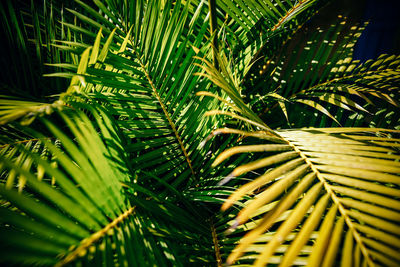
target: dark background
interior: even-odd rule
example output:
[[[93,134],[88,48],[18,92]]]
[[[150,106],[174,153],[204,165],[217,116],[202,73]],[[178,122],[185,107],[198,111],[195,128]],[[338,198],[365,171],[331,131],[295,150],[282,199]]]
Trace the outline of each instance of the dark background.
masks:
[[[369,24],[359,39],[355,47],[354,58],[363,61],[377,58],[381,53],[400,55],[400,0],[337,0],[331,2],[317,15],[316,24],[329,24],[336,20],[337,15],[341,14],[348,17],[350,21],[359,22],[369,21]]]

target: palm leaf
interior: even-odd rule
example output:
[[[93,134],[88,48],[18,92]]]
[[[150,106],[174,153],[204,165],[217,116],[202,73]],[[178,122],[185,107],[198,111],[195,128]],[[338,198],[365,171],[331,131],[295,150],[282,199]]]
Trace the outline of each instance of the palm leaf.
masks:
[[[62,12],[62,7],[69,6],[69,3],[65,3],[42,1],[27,2],[25,1],[5,1],[0,5],[1,19],[1,23],[5,39],[2,52],[1,62],[3,69],[1,76],[1,95],[5,94],[20,97],[25,97],[30,96],[30,99],[45,101],[43,97],[53,94],[59,93],[65,88],[66,84],[62,79],[57,78],[49,79],[42,77],[43,73],[60,71],[59,69],[44,63],[59,63],[70,58],[68,54],[52,46],[54,39],[63,38],[63,30],[60,24],[56,22],[66,19],[67,15]]]
[[[208,78],[225,91],[232,101],[224,105],[233,112],[218,110],[210,111],[208,115],[221,114],[247,123],[262,132],[216,129],[216,133],[234,133],[249,137],[256,137],[270,141],[265,143],[228,148],[216,158],[213,165],[217,165],[238,153],[261,153],[265,155],[247,163],[235,167],[218,185],[223,185],[232,181],[242,184],[241,180],[247,178],[249,182],[241,186],[229,196],[222,206],[222,212],[237,204],[240,211],[232,221],[232,216],[222,216],[219,231],[231,234],[232,238],[220,236],[220,243],[226,242],[227,253],[232,250],[226,260],[228,265],[237,262],[243,264],[252,263],[256,266],[263,266],[269,263],[280,263],[287,267],[292,263],[312,266],[325,265],[330,266],[341,260],[338,253],[341,242],[347,234],[348,251],[344,255],[351,254],[353,250],[359,250],[358,262],[365,262],[370,265],[394,263],[397,257],[394,252],[398,246],[399,227],[395,224],[400,214],[398,208],[400,203],[392,197],[398,198],[400,193],[398,189],[400,165],[398,165],[398,131],[394,130],[370,128],[327,128],[273,131],[249,109],[240,96],[240,88],[233,78],[226,60],[222,56],[219,60],[220,72],[203,58],[205,73],[199,74]],[[315,239],[315,244],[302,249],[311,239]],[[382,60],[373,67],[378,67],[386,61]],[[390,84],[382,81],[382,86]],[[319,105],[321,111],[328,112]],[[242,179],[235,179],[245,175]],[[236,214],[235,210],[230,214]]]
[[[258,59],[260,51],[269,41],[268,46],[275,45],[280,46],[297,28],[297,26],[305,22],[322,4],[321,0],[317,5],[317,1],[244,1],[221,0],[216,2],[217,23],[222,26],[220,32],[220,39],[229,44],[227,50],[231,49],[236,62],[242,71],[252,62]]]
[[[397,82],[399,78],[399,72],[396,56],[381,55],[375,62],[371,61],[367,62],[355,69],[356,63],[352,62],[341,65],[338,69],[342,68],[347,74],[335,78],[320,85],[316,85],[299,93],[295,98],[302,98],[306,96],[314,97],[316,96],[321,100],[344,108],[343,104],[355,109],[366,111],[361,105],[363,103],[358,104],[342,94],[352,95],[359,98],[363,98],[369,101],[366,96],[378,98],[391,104],[398,107],[398,104],[394,97],[398,91]]]
[[[233,222],[231,229],[239,228],[231,235],[238,235],[237,231],[246,233],[226,261],[231,264],[237,260],[246,262],[246,254],[241,258],[242,253],[261,252],[256,258],[255,265],[265,265],[272,256],[272,264],[282,252],[279,248],[283,245],[287,245],[286,251],[280,262],[284,266],[292,264],[303,246],[307,243],[311,233],[315,230],[318,237],[312,248],[311,255],[303,259],[311,266],[319,265],[324,257],[324,264],[331,265],[336,260],[339,245],[349,231],[353,245],[345,248],[352,252],[356,245],[361,251],[361,258],[370,264],[374,262],[382,264],[396,261],[400,231],[396,224],[400,217],[398,199],[400,192],[397,186],[400,182],[398,160],[400,156],[397,150],[399,139],[388,136],[398,134],[398,131],[380,129],[358,128],[321,128],[297,130],[278,131],[293,151],[293,156],[289,157],[289,152],[279,152],[285,145],[264,144],[250,147],[236,147],[231,149],[229,154],[223,153],[220,158],[216,159],[217,163],[236,153],[264,151],[276,151],[263,160],[262,164],[251,163],[237,167],[230,176],[242,175],[262,167],[268,171],[249,183],[242,186],[225,201],[221,210],[225,210],[246,195],[252,195],[251,199],[243,203],[243,207]],[[273,231],[273,236],[265,243],[261,240],[267,231]],[[250,249],[252,244],[264,244],[261,250]],[[279,219],[287,210],[287,219],[284,223]],[[290,234],[294,235],[295,239],[285,240]],[[279,199],[288,189],[289,194]],[[272,209],[263,208],[272,205]],[[299,232],[300,224],[304,225]],[[246,223],[250,219],[255,221]],[[331,207],[325,210],[326,205]]]
[[[57,167],[54,154],[53,156],[46,147],[41,139],[36,138],[16,125],[13,127],[2,128],[1,131],[2,134],[1,139],[1,156],[14,164],[14,165],[24,169],[36,175],[37,180],[41,181],[45,176],[45,169],[40,165],[35,165],[31,157],[24,151],[29,151],[38,155],[40,155],[40,158],[48,160],[53,168]],[[21,193],[26,183],[26,179],[24,175],[19,174],[14,170],[7,172],[2,175],[2,181],[7,189],[12,188],[16,185],[16,186]],[[56,146],[60,145],[58,140],[53,140],[49,137],[45,137]],[[46,182],[53,184],[55,183],[54,177],[49,176],[51,179]],[[5,165],[1,164],[0,170],[4,171]],[[13,139],[9,138],[12,134]],[[19,147],[23,147],[22,151]]]
[[[364,27],[355,26],[347,27],[344,18],[343,21],[326,29],[318,29],[316,33],[306,35],[302,38],[294,38],[279,49],[282,54],[277,54],[253,67],[251,81],[246,80],[246,87],[253,89],[243,91],[247,98],[253,99],[254,108],[261,114],[268,118],[270,114],[276,116],[271,107],[280,107],[272,102],[264,99],[264,95],[273,92],[277,93],[289,100],[289,113],[297,114],[305,108],[297,108],[292,103],[301,103],[310,106],[326,115],[335,121],[334,116],[342,115],[344,109],[353,112],[371,112],[380,108],[370,107],[369,111],[364,107],[367,102],[370,106],[374,103],[382,108],[389,103],[397,107],[398,75],[396,56],[382,55],[376,61],[371,60],[362,64],[356,60],[352,60],[353,48]],[[299,125],[304,125],[303,121],[307,119],[308,113],[302,117],[289,120]],[[283,54],[288,49],[292,49],[293,45],[300,46],[289,55]],[[269,85],[265,86],[267,80],[273,78]],[[331,114],[332,111],[336,112],[339,110],[338,114]],[[377,79],[372,83],[372,76]],[[322,127],[327,124],[320,123]],[[257,92],[255,96],[252,91]],[[382,80],[378,77],[386,78]],[[338,126],[340,122],[336,120]],[[342,123],[347,123],[343,119]]]
[[[197,167],[192,164],[203,154],[196,149],[207,132],[200,129],[199,125],[209,125],[213,119],[202,119],[203,109],[210,101],[198,102],[190,97],[195,91],[205,89],[208,84],[191,75],[199,68],[192,64],[195,51],[191,48],[200,46],[203,40],[203,35],[207,28],[199,16],[188,20],[188,6],[183,6],[178,2],[173,7],[170,3],[162,7],[158,1],[150,1],[141,11],[140,16],[148,22],[144,23],[134,20],[125,36],[119,36],[120,30],[115,30],[115,35],[110,34],[101,49],[102,39],[98,33],[91,53],[88,48],[83,52],[77,68],[77,74],[71,83],[70,92],[82,93],[92,101],[101,103],[112,111],[112,115],[118,117],[118,124],[130,141],[127,148],[137,168],[161,177],[177,186],[195,180]],[[193,34],[199,24],[203,25],[192,42],[186,36]],[[79,99],[79,95],[73,96],[68,93],[61,98],[67,102],[71,99]],[[84,18],[81,14],[81,19],[90,24],[91,20]],[[170,36],[163,39],[157,37],[163,34]],[[95,62],[96,54],[101,50]],[[184,29],[189,25],[189,30]],[[86,5],[85,9],[90,11]]]
[[[8,42],[16,45],[15,58],[28,60],[23,79],[4,83],[1,87],[25,98],[1,97],[0,191],[2,206],[0,210],[1,264],[14,265],[202,266],[231,264],[263,266],[267,264],[324,266],[397,265],[399,236],[399,131],[380,128],[308,128],[292,130],[272,130],[274,126],[283,127],[285,119],[293,125],[331,125],[331,119],[346,125],[398,127],[398,57],[384,55],[376,60],[361,64],[351,59],[352,48],[363,27],[348,27],[342,23],[311,34],[307,44],[291,53],[299,29],[323,5],[325,1],[236,1],[224,0],[208,1],[76,1],[63,4],[55,1],[17,5],[9,1],[0,5]],[[23,87],[45,71],[48,77],[68,78],[69,88],[52,104],[40,93],[26,99]],[[68,86],[56,83],[55,92],[46,85],[45,94],[53,94]],[[313,115],[316,110],[326,114],[328,118]],[[314,107],[311,111],[296,103]],[[218,93],[212,83],[224,90]],[[222,203],[223,212],[216,212]],[[262,111],[268,116],[258,117]]]
[[[1,185],[0,190],[5,205],[1,210],[1,229],[2,241],[1,262],[6,263],[43,264],[54,264],[60,266],[73,262],[105,262],[109,265],[120,264],[149,264],[164,265],[171,261],[177,266],[188,261],[210,261],[208,257],[201,257],[201,246],[207,250],[209,240],[204,233],[209,233],[207,225],[198,225],[195,219],[172,202],[166,203],[159,202],[158,196],[134,183],[127,156],[123,149],[123,135],[118,134],[111,119],[101,110],[96,110],[86,105],[96,122],[92,124],[86,115],[80,111],[59,113],[75,138],[76,143],[64,132],[48,119],[41,120],[61,143],[62,150],[45,139],[42,139],[47,149],[54,155],[59,168],[55,169],[49,161],[41,157],[33,150],[26,146],[16,145],[17,149],[26,155],[36,166],[41,165],[45,170],[45,175],[53,176],[55,180],[54,186],[41,182],[29,171],[30,166],[20,165],[3,156],[1,160],[6,169],[25,177],[27,183],[25,193],[19,194],[13,189]],[[177,253],[182,241],[188,246],[199,246],[199,252],[189,256],[189,252]],[[187,222],[186,226],[172,227],[170,222],[177,219]],[[203,233],[204,238],[188,238],[188,231]],[[137,248],[149,246],[144,254]],[[142,201],[143,195],[148,197],[147,201]],[[181,242],[174,243],[179,238]]]
[[[47,172],[55,176],[57,184],[64,192],[38,181],[38,179],[28,172],[26,166],[18,166],[4,158],[2,160],[9,170],[13,170],[26,178],[30,190],[33,190],[34,194],[17,194],[11,189],[7,189],[2,186],[2,196],[25,212],[28,217],[16,214],[14,217],[19,221],[34,219],[37,225],[47,225],[55,232],[58,224],[61,229],[71,236],[68,241],[58,245],[58,249],[54,248],[46,253],[49,261],[55,263],[57,255],[61,252],[65,255],[69,246],[79,244],[80,239],[90,236],[90,231],[97,231],[101,229],[100,224],[107,225],[107,217],[116,219],[121,210],[128,210],[128,207],[121,194],[121,186],[115,181],[117,173],[111,168],[107,173],[112,174],[107,180],[101,179],[95,180],[89,177],[97,174],[96,167],[105,171],[104,167],[91,165],[98,164],[102,161],[93,162],[94,150],[90,153],[89,146],[81,144],[88,140],[96,142],[99,150],[107,151],[104,146],[99,146],[101,140],[93,138],[87,138],[94,133],[94,127],[90,124],[84,126],[84,121],[88,122],[87,118],[77,115],[73,118],[77,128],[72,129],[75,135],[79,135],[79,142],[84,148],[80,153],[78,148],[64,134],[48,121],[43,121],[59,139],[69,154],[62,154],[58,148],[47,142],[48,149],[54,154],[58,156],[58,163],[66,169],[69,174],[81,174],[75,177],[76,181],[71,182],[61,171],[51,168],[50,164],[31,153],[29,150],[25,151],[28,157],[45,168]],[[28,235],[30,234],[8,229],[3,226],[3,230],[12,235]],[[40,242],[51,241],[52,235],[31,238]],[[49,201],[35,204],[35,193]],[[36,260],[27,256],[20,258],[20,261],[28,263]],[[54,215],[49,218],[37,212],[42,209]],[[3,249],[4,255],[3,260],[11,261],[10,254],[6,258],[7,253]],[[53,209],[58,206],[65,214],[59,214]],[[92,190],[101,183],[104,190]],[[37,247],[37,253],[41,256],[42,247]],[[80,184],[81,188],[75,187],[74,183]],[[102,155],[104,165],[105,154],[99,153]],[[85,214],[83,219],[78,213]],[[77,162],[79,169],[72,162]],[[113,177],[114,181],[109,179]]]
[[[3,125],[13,121],[20,120],[20,123],[25,125],[29,124],[38,116],[47,115],[51,114],[54,110],[58,110],[64,108],[64,103],[61,101],[56,101],[52,103],[44,103],[29,101],[25,100],[15,99],[5,96],[0,96],[0,125]]]

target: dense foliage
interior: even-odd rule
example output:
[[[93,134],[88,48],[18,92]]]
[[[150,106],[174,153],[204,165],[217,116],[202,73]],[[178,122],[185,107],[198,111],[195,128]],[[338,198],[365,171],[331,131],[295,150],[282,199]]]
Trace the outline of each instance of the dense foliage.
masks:
[[[365,26],[339,14],[335,24],[312,28],[310,21],[327,5],[327,1],[307,0],[208,0],[137,0],[13,1],[0,1],[1,20],[6,52],[2,58],[0,109],[0,262],[7,265],[166,266],[279,265],[340,266],[397,266],[400,261],[400,123],[399,119],[400,55],[386,55],[364,62],[353,59],[354,46]]]

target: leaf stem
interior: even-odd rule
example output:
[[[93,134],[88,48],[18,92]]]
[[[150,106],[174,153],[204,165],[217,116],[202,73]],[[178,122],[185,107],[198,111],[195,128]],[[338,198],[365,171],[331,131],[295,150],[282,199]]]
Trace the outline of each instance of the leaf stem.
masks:
[[[214,67],[219,70],[219,66],[217,58],[218,50],[219,50],[218,47],[217,29],[218,25],[216,13],[216,1],[214,0],[209,0],[210,20],[210,33],[212,37],[213,58]]]
[[[298,4],[293,7],[289,10],[287,12],[278,22],[271,30],[272,32],[276,30],[285,20],[288,17],[294,12],[295,12],[298,7],[299,7],[304,3],[310,0],[300,0]]]
[[[218,237],[216,233],[216,231],[212,218],[210,218],[210,224],[212,235],[214,247],[216,257],[217,265],[218,267],[222,267],[222,262],[220,250],[219,246]]]
[[[45,137],[47,138],[35,138],[23,140],[19,141],[9,144],[0,145],[0,149],[1,149],[7,146],[21,144],[30,142],[46,140],[51,140],[56,138],[49,137]]]
[[[362,241],[361,237],[350,218],[347,214],[346,210],[343,206],[336,194],[333,191],[330,186],[322,175],[312,162],[308,158],[298,147],[285,138],[283,138],[305,161],[306,163],[316,175],[333,201],[338,207],[339,212],[341,213],[345,220],[345,221],[353,235],[367,261],[369,266],[375,266],[363,242]]]
[[[192,176],[195,177],[195,173],[191,163],[191,161],[178,132],[175,125],[170,116],[159,94],[158,93],[156,88],[149,73],[147,71],[145,66],[139,57],[137,57],[140,65],[143,70],[146,77],[152,89],[154,94],[158,101],[170,125],[172,130],[174,133],[183,153],[191,171]]]
[[[114,228],[129,216],[133,214],[135,210],[136,206],[130,208],[125,212],[108,224],[102,229],[94,233],[89,237],[84,239],[81,241],[79,246],[77,247],[62,260],[56,264],[55,263],[55,267],[59,267],[64,266],[73,261],[82,254],[93,244],[106,235],[108,231]]]

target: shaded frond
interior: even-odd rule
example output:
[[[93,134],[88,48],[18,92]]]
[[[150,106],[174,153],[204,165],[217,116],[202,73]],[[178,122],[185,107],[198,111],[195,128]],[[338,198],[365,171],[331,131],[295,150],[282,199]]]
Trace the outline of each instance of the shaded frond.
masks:
[[[59,142],[49,137],[37,138],[27,132],[22,130],[22,127],[13,127],[4,127],[0,130],[1,138],[0,153],[4,159],[11,162],[16,166],[23,168],[36,176],[39,181],[43,180],[44,177],[47,182],[53,184],[55,183],[54,177],[45,177],[45,169],[39,164],[34,163],[34,161],[30,156],[30,152],[39,155],[44,160],[48,160],[50,165],[54,168],[56,168],[57,164],[55,160],[55,156],[51,154],[44,144],[45,139],[53,143],[53,145],[59,147]],[[0,167],[2,175],[1,179],[6,188],[8,189],[16,187],[20,193],[24,188],[26,183],[26,179],[24,175],[18,173],[14,170],[7,171],[6,165],[2,163]]]
[[[275,107],[280,107],[285,114],[290,113],[296,114],[305,110],[303,107],[296,108],[296,103],[304,104],[321,112],[333,119],[339,125],[347,121],[338,122],[342,110],[365,113],[375,112],[376,108],[367,108],[365,104],[385,106],[379,102],[386,102],[398,107],[398,60],[396,56],[382,55],[376,60],[371,60],[362,64],[358,61],[352,59],[353,48],[364,27],[355,26],[347,27],[345,18],[341,23],[308,35],[301,41],[294,39],[281,48],[282,54],[278,54],[264,63],[258,63],[256,68],[251,73],[250,80],[246,81],[244,93],[253,104],[253,108],[267,117],[273,114],[271,110]],[[273,101],[265,99],[265,94],[275,92],[290,101],[284,105],[280,102],[274,105]],[[297,125],[303,125],[306,114],[294,120]],[[283,54],[288,49],[293,50],[291,54]],[[293,48],[300,43],[300,47]],[[255,96],[253,92],[258,92]]]
[[[221,40],[227,45],[226,50],[231,52],[239,69],[244,70],[250,63],[256,61],[260,55],[260,50],[264,47],[281,46],[284,41],[301,25],[315,13],[318,8],[322,6],[323,1],[269,1],[240,1],[222,0],[216,2],[217,12],[221,29],[219,35]]]

